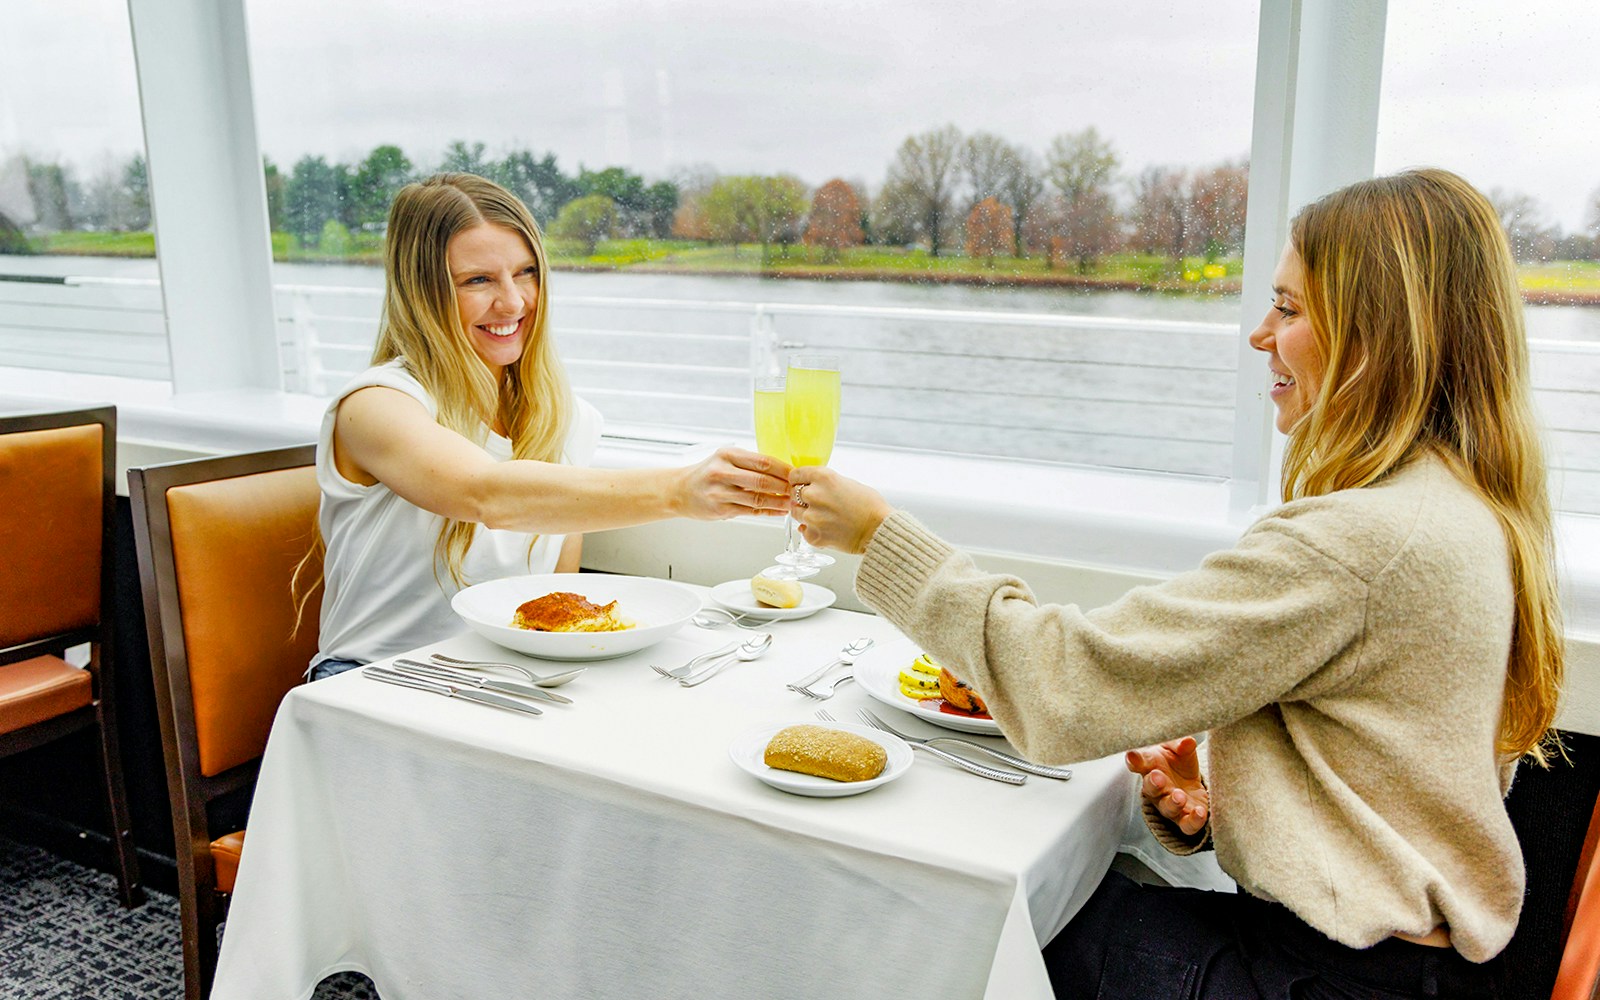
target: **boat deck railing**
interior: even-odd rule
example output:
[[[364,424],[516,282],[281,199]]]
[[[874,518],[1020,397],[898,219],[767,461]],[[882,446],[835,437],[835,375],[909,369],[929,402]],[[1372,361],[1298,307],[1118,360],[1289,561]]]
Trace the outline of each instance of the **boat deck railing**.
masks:
[[[748,425],[750,376],[774,366],[786,352],[803,348],[840,354],[847,387],[839,439],[855,443],[1225,478],[1231,470],[1239,333],[1235,324],[1023,312],[768,302],[554,295],[549,322],[575,389],[618,424],[743,434]],[[156,278],[66,276],[0,282],[0,357],[11,366],[161,380],[171,378],[160,285]],[[327,397],[368,363],[379,320],[381,291],[372,287],[288,284],[275,286],[283,387],[289,391]],[[1536,400],[1546,425],[1559,508],[1574,513],[1600,514],[1600,342],[1532,339]]]

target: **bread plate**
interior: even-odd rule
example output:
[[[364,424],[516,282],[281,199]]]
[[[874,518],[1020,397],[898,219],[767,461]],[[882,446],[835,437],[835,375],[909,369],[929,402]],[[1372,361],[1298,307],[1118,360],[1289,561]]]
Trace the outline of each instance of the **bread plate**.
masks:
[[[932,724],[958,731],[988,735],[1000,735],[1000,728],[994,720],[941,712],[936,704],[907,697],[901,693],[898,678],[900,671],[907,669],[923,650],[909,640],[903,638],[882,643],[857,658],[854,667],[855,682],[872,698]]]
[[[845,723],[820,723],[825,727],[853,733],[872,740],[884,748],[888,758],[883,771],[875,778],[854,783],[772,768],[764,763],[766,747],[773,737],[788,725],[767,726],[744,733],[730,745],[729,756],[737,766],[772,787],[794,794],[813,797],[842,797],[865,792],[894,780],[906,772],[912,764],[912,751],[909,745],[894,735],[867,726]]]
[[[758,602],[752,592],[749,579],[726,581],[714,587],[710,595],[717,604],[734,612],[754,618],[777,621],[797,619],[807,617],[833,605],[837,599],[835,593],[831,589],[801,581],[803,595],[800,605],[788,609],[772,607]]]
[[[680,584],[660,579],[603,574],[568,573],[508,577],[471,586],[458,592],[451,601],[453,610],[470,629],[501,646],[537,658],[571,661],[597,660],[623,656],[653,645],[677,632],[702,607],[699,595]],[[553,592],[577,593],[595,604],[617,601],[616,614],[634,623],[633,628],[607,632],[541,632],[511,626],[516,609],[523,603]]]

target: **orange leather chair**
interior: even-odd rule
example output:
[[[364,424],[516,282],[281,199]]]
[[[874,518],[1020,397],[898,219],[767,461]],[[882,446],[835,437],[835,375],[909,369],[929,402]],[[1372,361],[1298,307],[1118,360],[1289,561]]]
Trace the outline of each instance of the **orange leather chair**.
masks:
[[[314,544],[319,496],[313,469],[314,447],[300,447],[129,470],[135,536],[173,816],[179,882],[187,1000],[208,996],[217,961],[217,933],[237,871],[244,830],[212,830],[209,806],[222,797],[250,794],[278,705],[289,689],[298,684],[317,648],[321,584],[310,594],[298,631],[291,585],[297,565]],[[320,580],[320,550],[303,571]]]
[[[1569,908],[1571,914],[1558,973],[1552,993],[1552,1000],[1597,1000],[1600,996],[1600,848],[1600,798],[1597,799],[1575,874]]]
[[[112,629],[106,610],[111,606],[116,418],[113,406],[69,412],[0,417],[0,577],[0,757],[22,752],[90,727],[96,729],[121,901],[130,908],[144,900],[121,766],[113,704]],[[66,649],[87,643],[91,649],[86,670],[63,660]]]

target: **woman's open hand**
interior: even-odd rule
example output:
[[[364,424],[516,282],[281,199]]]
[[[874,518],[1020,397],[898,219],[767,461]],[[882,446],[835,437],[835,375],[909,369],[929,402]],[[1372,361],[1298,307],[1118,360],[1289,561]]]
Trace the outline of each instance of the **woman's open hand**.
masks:
[[[781,515],[789,509],[789,465],[767,456],[726,445],[697,465],[684,469],[675,503],[676,511],[680,516],[702,520],[715,520],[750,514]]]
[[[1209,820],[1209,794],[1201,776],[1196,740],[1187,736],[1157,745],[1131,750],[1126,753],[1126,764],[1130,771],[1143,775],[1142,792],[1145,799],[1153,802],[1161,815],[1174,824],[1187,836],[1198,835]]]
[[[804,467],[791,471],[789,482],[796,488],[791,510],[806,541],[815,546],[835,549],[854,554],[862,553],[879,526],[894,510],[877,491],[824,467]]]

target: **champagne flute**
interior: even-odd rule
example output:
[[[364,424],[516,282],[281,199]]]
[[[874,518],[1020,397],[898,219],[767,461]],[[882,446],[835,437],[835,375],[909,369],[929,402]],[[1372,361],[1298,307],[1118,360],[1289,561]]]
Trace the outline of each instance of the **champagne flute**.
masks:
[[[757,377],[754,382],[753,411],[757,448],[763,454],[787,463],[791,460],[788,436],[785,393],[787,380],[782,375]],[[798,579],[815,574],[817,570],[778,564],[762,570],[762,575],[776,579]],[[792,514],[785,514],[785,552],[795,550],[798,534]]]
[[[831,455],[841,411],[841,386],[838,357],[834,355],[802,353],[794,356],[789,363],[784,396],[789,462],[796,467],[826,465]],[[785,551],[777,556],[779,563],[810,576],[834,561],[833,557],[815,550],[795,531]]]

